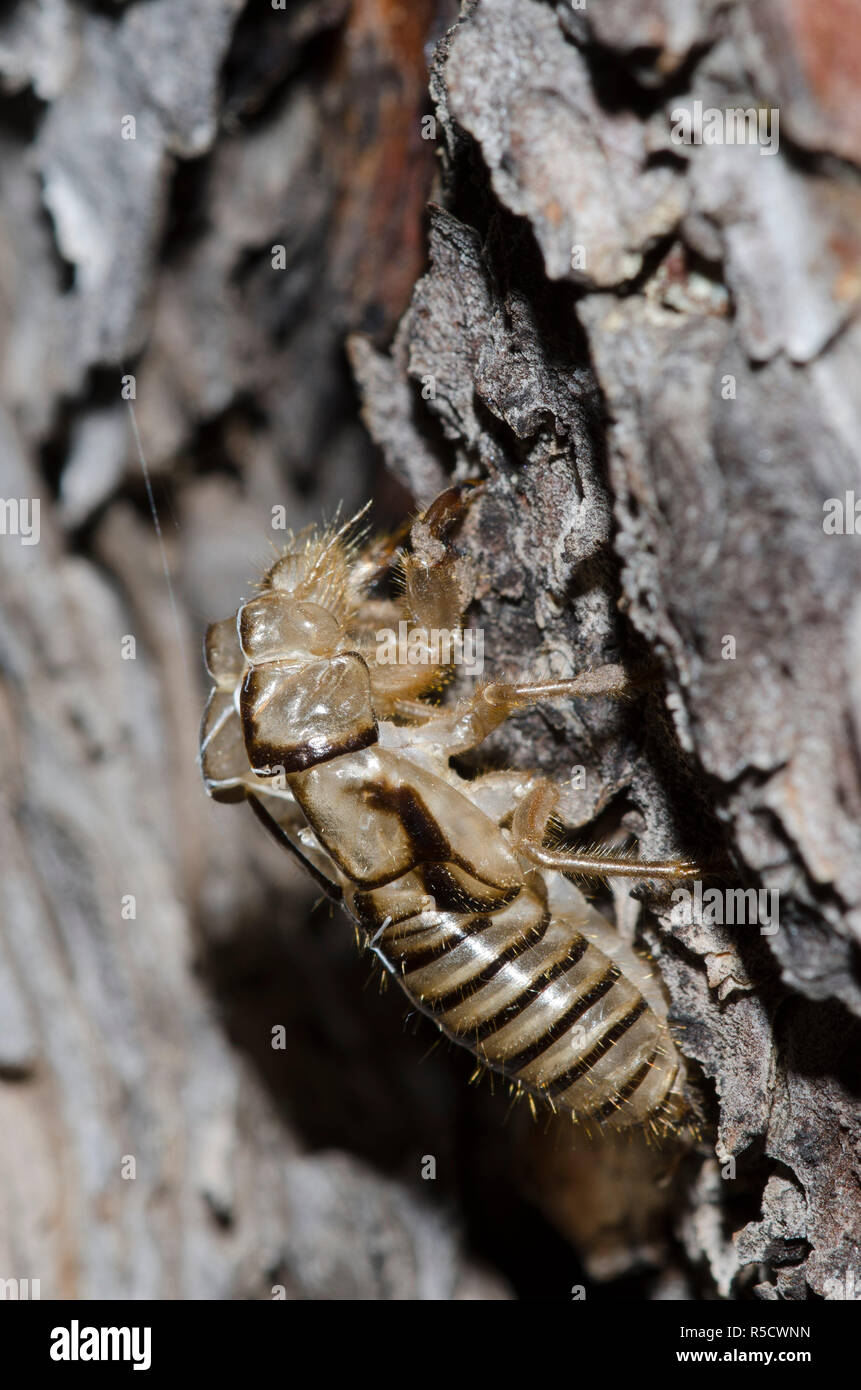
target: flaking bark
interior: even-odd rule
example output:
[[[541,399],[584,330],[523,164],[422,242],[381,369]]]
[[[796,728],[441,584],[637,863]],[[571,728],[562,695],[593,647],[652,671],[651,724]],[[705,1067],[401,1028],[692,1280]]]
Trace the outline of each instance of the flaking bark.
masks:
[[[861,913],[861,541],[823,530],[823,504],[858,487],[859,125],[849,91],[854,38],[829,2],[813,32],[800,6],[612,0],[583,10],[531,0],[399,6],[313,2],[281,12],[176,0],[93,9],[58,0],[13,8],[0,22],[2,97],[0,494],[42,500],[39,545],[0,535],[3,878],[0,939],[0,1278],[41,1278],[42,1296],[271,1297],[437,1298],[564,1295],[573,1280],[640,1276],[643,1297],[845,1298],[860,1282],[857,1063]],[[468,1087],[469,1060],[437,1048],[430,1028],[402,1030],[399,1000],[370,991],[349,930],[241,811],[206,803],[193,761],[204,682],[197,655],[204,622],[231,612],[271,554],[271,507],[285,506],[295,529],[374,494],[383,525],[466,477],[485,481],[455,541],[479,576],[470,621],[485,629],[488,672],[570,671],[616,659],[659,676],[639,701],[551,707],[515,718],[487,746],[493,763],[540,767],[563,783],[566,822],[635,831],[644,857],[693,852],[720,862],[721,883],[780,892],[779,931],[678,922],[666,895],[617,893],[618,921],[657,959],[705,1119],[703,1141],[662,1187],[668,1159],[637,1147],[609,1153],[506,1113],[504,1097]],[[779,151],[671,143],[672,111],[697,99],[706,107],[778,107]],[[119,381],[129,372],[177,598],[174,620]],[[435,54],[428,95],[424,50],[450,25]],[[123,636],[136,636],[136,660],[121,659]]]

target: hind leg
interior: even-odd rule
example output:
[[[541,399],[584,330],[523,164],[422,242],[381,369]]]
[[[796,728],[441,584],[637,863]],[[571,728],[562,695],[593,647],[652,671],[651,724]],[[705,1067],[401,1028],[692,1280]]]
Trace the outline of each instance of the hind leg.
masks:
[[[612,876],[667,881],[696,877],[701,871],[694,861],[684,858],[657,861],[641,860],[627,852],[597,847],[586,852],[562,852],[544,848],[543,843],[549,823],[559,799],[558,788],[543,780],[521,799],[514,814],[512,825],[512,837],[516,850],[532,863],[542,868],[589,878],[601,879]]]

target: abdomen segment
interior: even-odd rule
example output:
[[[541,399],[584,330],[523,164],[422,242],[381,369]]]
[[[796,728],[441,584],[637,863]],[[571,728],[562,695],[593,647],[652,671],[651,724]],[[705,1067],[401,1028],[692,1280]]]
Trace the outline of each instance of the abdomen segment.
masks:
[[[613,1128],[672,1118],[670,1098],[681,1065],[666,1024],[606,953],[587,938],[589,908],[582,923],[550,914],[537,894],[524,886],[511,901],[459,911],[455,902],[445,909],[422,890],[421,874],[412,874],[375,892],[348,894],[354,914],[412,1002],[455,1041],[471,1050],[481,1064],[504,1076],[517,1088],[580,1121],[590,1119]]]

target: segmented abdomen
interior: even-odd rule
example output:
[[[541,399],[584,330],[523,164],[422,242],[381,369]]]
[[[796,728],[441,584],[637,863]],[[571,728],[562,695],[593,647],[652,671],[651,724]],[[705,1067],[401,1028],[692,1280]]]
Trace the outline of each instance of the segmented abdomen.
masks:
[[[655,1120],[671,1091],[679,1070],[679,1059],[666,1025],[617,965],[578,928],[588,926],[589,907],[582,925],[547,911],[540,897],[527,886],[497,905],[465,904],[464,876],[453,867],[436,864],[373,892],[354,892],[350,906],[374,946],[412,1001],[454,1040],[470,1049],[481,1063],[553,1107],[615,1128]],[[428,894],[429,876],[438,890],[441,877],[449,877],[449,890]],[[415,911],[419,890],[425,889],[423,911]]]

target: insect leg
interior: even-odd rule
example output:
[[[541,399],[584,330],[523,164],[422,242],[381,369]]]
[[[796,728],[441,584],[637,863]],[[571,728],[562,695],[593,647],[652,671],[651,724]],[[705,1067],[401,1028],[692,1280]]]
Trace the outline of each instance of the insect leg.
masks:
[[[643,678],[633,678],[621,664],[607,664],[583,672],[572,678],[555,680],[512,682],[498,681],[484,688],[483,697],[491,705],[506,707],[508,713],[541,701],[565,698],[587,698],[599,696],[622,698],[630,696]]]
[[[635,685],[621,665],[606,665],[566,680],[534,682],[495,681],[477,688],[473,695],[453,708],[436,709],[408,699],[393,701],[393,712],[404,718],[423,721],[414,736],[418,742],[431,742],[443,748],[450,755],[467,751],[479,744],[517,710],[550,699],[603,696],[622,697],[631,693]]]
[[[609,876],[669,881],[695,877],[703,871],[694,861],[684,858],[665,860],[640,860],[628,852],[598,846],[586,851],[561,851],[544,848],[543,843],[548,825],[559,799],[558,789],[545,779],[527,793],[518,804],[512,823],[512,838],[519,853],[539,867],[589,878],[605,878]]]
[[[427,567],[411,556],[405,557],[403,566],[405,588],[399,607],[398,631],[387,634],[388,642],[364,652],[369,667],[375,707],[379,716],[385,718],[396,712],[403,702],[411,702],[419,695],[439,686],[444,680],[453,661],[454,641],[460,635],[462,603],[453,557],[447,554],[439,561]]]
[[[294,813],[298,808],[280,803],[271,797],[262,798],[248,791],[247,798],[252,810],[258,819],[279,843],[297,859],[332,901],[340,903],[343,898],[343,892],[333,869],[327,861],[329,857],[318,851],[314,853],[301,843],[297,834]],[[299,812],[299,821],[304,821]],[[268,800],[268,806],[263,803]]]

